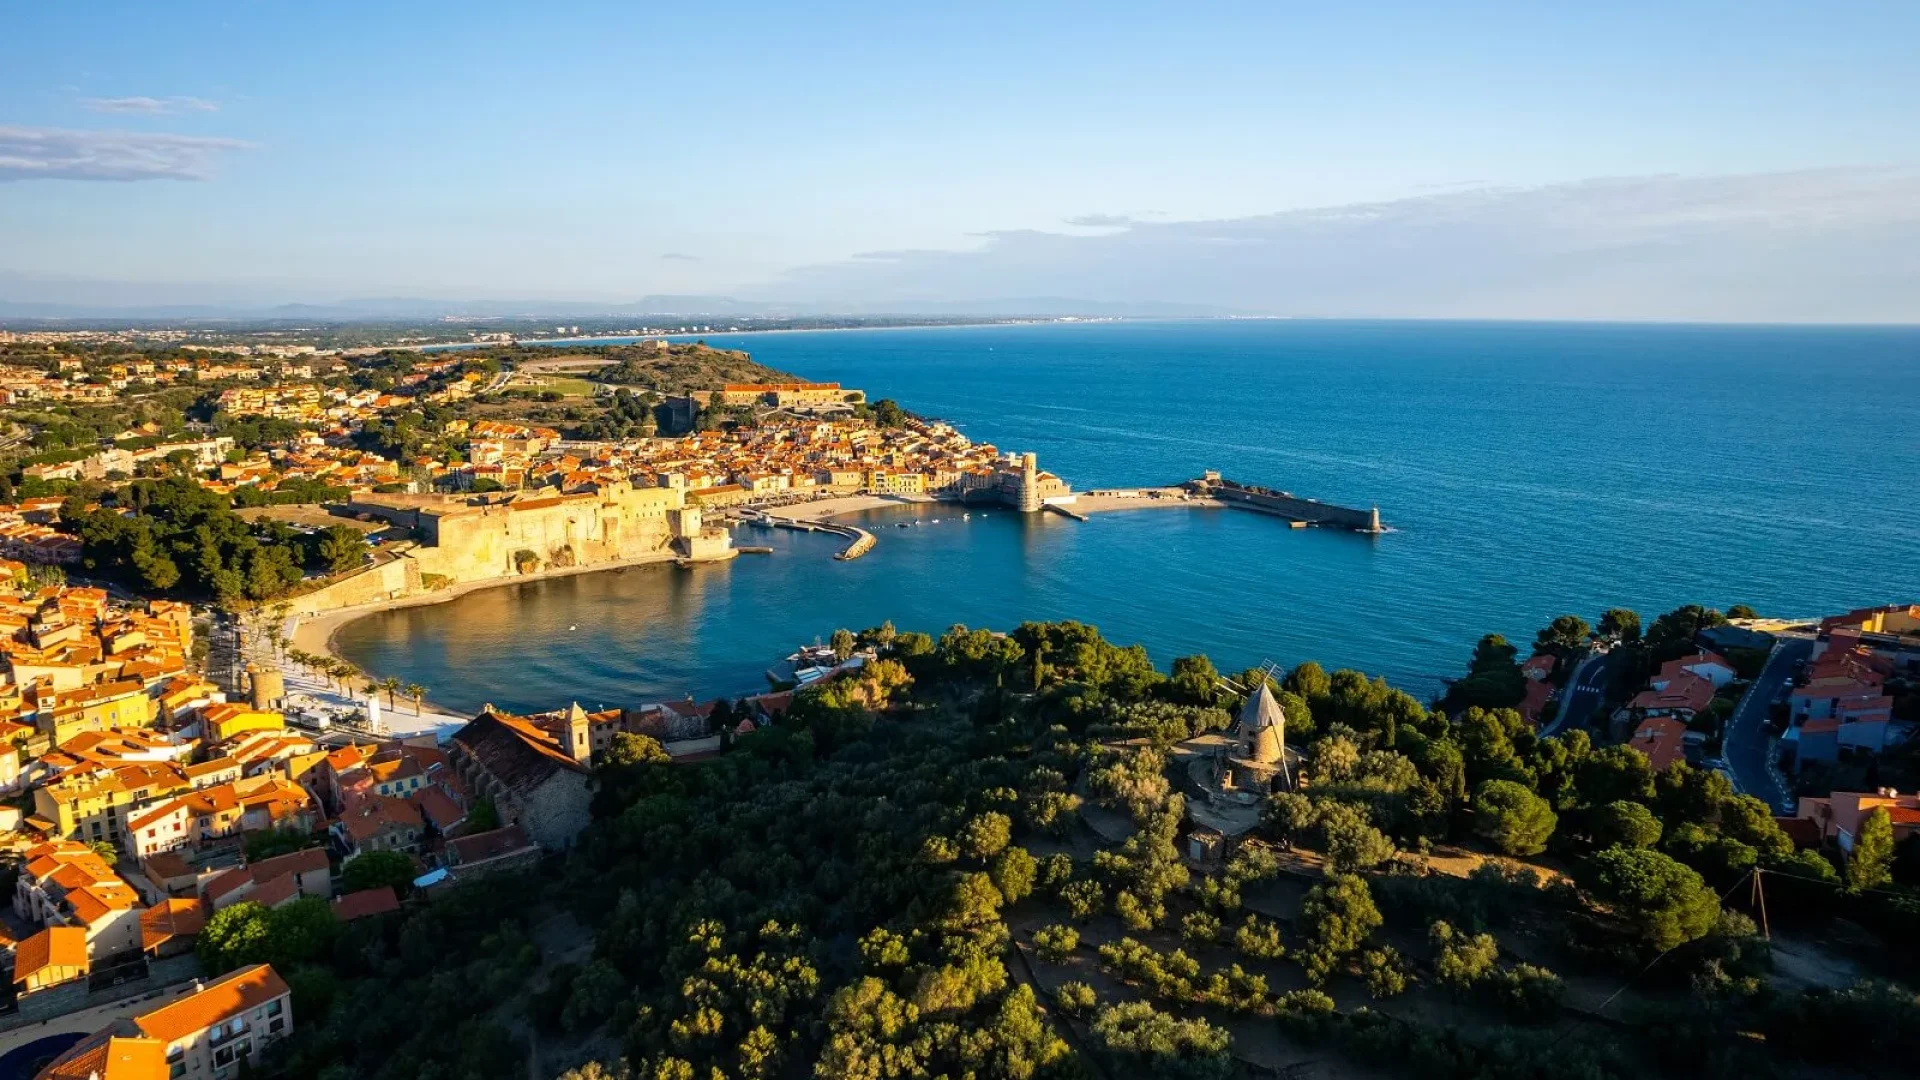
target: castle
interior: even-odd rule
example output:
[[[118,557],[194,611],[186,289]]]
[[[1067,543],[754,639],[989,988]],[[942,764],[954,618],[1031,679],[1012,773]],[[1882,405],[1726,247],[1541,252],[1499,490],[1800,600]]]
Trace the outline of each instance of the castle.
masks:
[[[681,488],[637,487],[623,480],[594,485],[574,493],[536,496],[512,495],[487,502],[442,496],[383,495],[360,497],[346,506],[350,513],[381,519],[416,532],[417,546],[395,546],[393,556],[292,602],[301,614],[418,595],[440,587],[554,571],[650,560],[721,561],[735,555],[727,530],[705,524],[699,507],[687,505]]]

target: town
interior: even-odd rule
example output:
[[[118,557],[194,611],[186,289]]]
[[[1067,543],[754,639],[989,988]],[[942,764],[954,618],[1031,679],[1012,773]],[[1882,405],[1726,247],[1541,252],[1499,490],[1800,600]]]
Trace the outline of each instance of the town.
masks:
[[[124,342],[33,339],[9,343],[10,502],[0,513],[0,733],[0,838],[14,886],[0,934],[12,971],[0,1035],[43,1078],[320,1072],[322,1060],[396,1077],[432,1063],[457,1075],[524,1075],[534,1061],[595,1077],[611,1029],[650,1076],[764,1060],[780,1044],[809,1047],[821,1076],[859,1071],[874,1036],[713,1014],[739,1047],[673,1035],[694,1020],[615,1021],[672,945],[639,899],[692,896],[707,860],[744,884],[751,864],[685,848],[695,806],[801,893],[798,862],[740,831],[734,815],[771,805],[796,829],[814,810],[778,778],[815,777],[847,836],[891,796],[856,764],[879,753],[903,779],[944,760],[957,804],[913,818],[873,889],[778,917],[761,898],[754,959],[712,951],[695,967],[782,964],[780,980],[847,962],[782,945],[782,918],[852,919],[869,970],[892,973],[928,1016],[967,1008],[1018,963],[1032,989],[995,1007],[1053,1012],[1023,1053],[1060,1059],[1057,1024],[1114,1061],[1158,1060],[1128,1025],[1171,1022],[1147,1003],[1209,1007],[1220,1020],[1181,1019],[1170,1044],[1192,1060],[1274,1067],[1247,1023],[1279,1020],[1296,1050],[1318,1039],[1359,1055],[1372,1022],[1329,1011],[1358,991],[1401,1024],[1461,991],[1502,1021],[1551,1032],[1630,1023],[1607,979],[1549,971],[1547,961],[1625,970],[1679,948],[1694,979],[1756,979],[1755,949],[1803,949],[1826,890],[1877,935],[1911,879],[1920,820],[1920,605],[1794,618],[1686,605],[1643,624],[1627,609],[1554,619],[1526,650],[1490,633],[1434,702],[1310,663],[1222,674],[1203,656],[1175,658],[1168,675],[1076,622],[928,633],[844,629],[727,696],[584,707],[555,685],[546,712],[442,710],[426,688],[358,670],[330,653],[324,628],[356,613],[511,581],[657,562],[689,566],[734,558],[733,527],[749,522],[829,527],[849,509],[921,500],[1068,517],[1147,504],[1233,507],[1378,535],[1380,516],[1204,474],[1172,488],[1079,493],[1028,453],[1008,453],[858,389],[762,369],[743,354],[658,339],[561,356],[508,344],[469,351],[124,352]],[[450,1018],[458,1000],[413,979],[460,962],[518,1004],[470,1032],[487,1063],[405,1031],[374,1039],[342,995],[413,985]],[[1515,932],[1485,905],[1513,905],[1615,941],[1611,956],[1576,954]],[[952,906],[939,949],[886,915]],[[836,1030],[853,1014],[793,984],[784,989]],[[970,738],[1032,759],[1014,773],[971,757]],[[1486,1069],[1533,1050],[1453,1046]],[[1103,1003],[1088,979],[1143,991],[1139,1002]],[[974,1052],[931,1033],[933,1058],[958,1063]],[[1415,935],[1379,928],[1389,915],[1422,912]],[[1634,874],[1664,875],[1661,896],[1634,894]],[[884,1011],[894,989],[844,983]],[[1204,982],[1193,954],[1233,960]],[[445,955],[408,953],[430,926]],[[1821,961],[1864,973],[1860,953]]]

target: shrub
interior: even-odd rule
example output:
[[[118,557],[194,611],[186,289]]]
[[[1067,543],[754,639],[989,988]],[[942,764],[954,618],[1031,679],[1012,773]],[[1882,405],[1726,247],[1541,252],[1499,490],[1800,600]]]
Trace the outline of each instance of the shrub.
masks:
[[[1066,905],[1072,918],[1083,921],[1099,913],[1104,908],[1104,892],[1097,882],[1083,880],[1069,882],[1061,890],[1061,898]]]
[[[1069,981],[1061,985],[1056,992],[1056,999],[1064,1011],[1072,1015],[1084,1018],[1090,1017],[1097,1003],[1097,994],[1088,984],[1078,981]]]
[[[1235,935],[1234,946],[1242,954],[1254,959],[1276,960],[1285,956],[1286,952],[1279,928],[1275,923],[1263,919],[1250,913]]]
[[[1228,1052],[1231,1040],[1227,1032],[1201,1019],[1182,1019],[1156,1011],[1150,1003],[1137,1001],[1119,1004],[1100,1010],[1091,1027],[1095,1043],[1111,1053],[1144,1057],[1147,1070],[1151,1075],[1189,1080],[1225,1080],[1235,1070]],[[1127,1067],[1122,1074],[1138,1075],[1137,1071]]]
[[[1218,942],[1222,931],[1222,925],[1219,918],[1204,911],[1190,913],[1183,917],[1181,924],[1182,938],[1193,945],[1210,945]]]
[[[1441,983],[1459,989],[1471,989],[1495,971],[1499,955],[1497,941],[1489,934],[1468,935],[1460,932],[1444,921],[1437,921],[1431,925],[1429,937],[1436,948],[1435,973]]]
[[[1058,924],[1041,928],[1034,933],[1033,940],[1036,951],[1043,960],[1055,964],[1063,962],[1077,949],[1079,942],[1079,932],[1070,925]]]
[[[1529,1023],[1543,1023],[1551,1021],[1558,1015],[1564,992],[1564,982],[1550,970],[1528,964],[1520,964],[1487,980],[1484,989],[1516,1020]]]
[[[1396,996],[1405,991],[1408,981],[1404,965],[1397,952],[1389,947],[1364,951],[1360,962],[1361,972],[1371,998],[1380,999]]]

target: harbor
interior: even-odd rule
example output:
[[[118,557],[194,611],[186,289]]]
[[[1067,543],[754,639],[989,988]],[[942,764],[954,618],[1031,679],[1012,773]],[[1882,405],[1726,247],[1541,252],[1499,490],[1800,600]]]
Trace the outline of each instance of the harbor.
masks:
[[[1327,528],[1375,536],[1387,532],[1376,506],[1363,510],[1294,495],[1290,492],[1233,481],[1210,469],[1197,478],[1175,486],[1099,489],[1075,493],[1061,484],[1059,490],[1042,498],[1024,501],[1034,509],[1023,512],[1052,514],[1082,523],[1090,522],[1093,514],[1153,508],[1238,509],[1281,519],[1291,528]],[[878,542],[874,533],[832,518],[838,515],[901,505],[928,504],[956,506],[959,520],[970,520],[976,511],[964,497],[839,495],[813,500],[797,500],[789,496],[765,506],[739,506],[722,514],[723,521],[767,528],[833,534],[849,541],[834,557],[842,562],[857,559],[871,551]],[[899,528],[915,527],[920,521],[896,522]],[[772,506],[793,511],[785,514],[774,514]],[[925,523],[939,525],[939,517]]]

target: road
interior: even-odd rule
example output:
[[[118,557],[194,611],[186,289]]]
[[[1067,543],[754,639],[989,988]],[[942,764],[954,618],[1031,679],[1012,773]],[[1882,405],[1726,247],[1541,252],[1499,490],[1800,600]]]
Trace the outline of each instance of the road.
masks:
[[[1811,638],[1783,637],[1778,640],[1758,678],[1753,681],[1728,721],[1722,750],[1733,776],[1737,791],[1755,796],[1770,804],[1777,813],[1792,813],[1797,803],[1774,761],[1773,741],[1766,727],[1770,709],[1798,664],[1810,656],[1815,643]]]
[[[1574,672],[1563,689],[1560,705],[1551,724],[1540,733],[1544,737],[1551,737],[1565,730],[1583,728],[1595,711],[1604,704],[1605,693],[1611,679],[1612,666],[1616,660],[1614,652],[1591,654]]]

